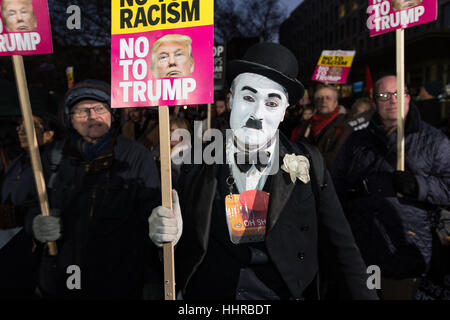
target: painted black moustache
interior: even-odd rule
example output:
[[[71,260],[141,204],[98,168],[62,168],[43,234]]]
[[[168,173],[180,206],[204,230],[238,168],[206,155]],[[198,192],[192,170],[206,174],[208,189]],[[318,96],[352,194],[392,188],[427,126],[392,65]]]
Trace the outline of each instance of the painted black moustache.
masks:
[[[246,123],[245,126],[246,127],[257,129],[262,129],[262,122],[260,120],[252,118],[249,118]]]

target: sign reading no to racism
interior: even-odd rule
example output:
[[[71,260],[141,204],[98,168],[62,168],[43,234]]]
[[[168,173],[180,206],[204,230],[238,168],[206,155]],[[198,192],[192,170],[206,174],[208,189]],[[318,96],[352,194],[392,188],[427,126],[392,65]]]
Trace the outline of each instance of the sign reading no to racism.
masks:
[[[355,51],[329,50],[324,50],[321,55],[312,78],[313,81],[317,81],[331,83],[346,83],[355,54]]]

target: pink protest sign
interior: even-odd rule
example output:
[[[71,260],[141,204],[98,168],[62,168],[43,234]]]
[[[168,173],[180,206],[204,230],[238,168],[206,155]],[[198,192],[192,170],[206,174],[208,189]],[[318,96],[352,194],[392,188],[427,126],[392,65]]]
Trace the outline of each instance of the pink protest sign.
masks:
[[[349,74],[355,53],[355,51],[329,50],[324,50],[319,60],[313,75],[312,78],[313,81],[317,81],[331,83],[346,83],[347,78]]]
[[[194,0],[187,0],[180,3],[169,0],[155,0],[141,1],[125,0],[121,1],[112,0],[111,71],[112,99],[112,107],[134,107],[209,104],[213,102],[214,94],[214,49],[213,0],[198,1]]]
[[[21,55],[48,54],[53,52],[51,30],[47,0],[0,0],[1,9],[0,26],[0,56]]]
[[[437,19],[437,0],[369,0],[369,5],[368,9],[369,17],[367,24],[369,28],[371,37],[396,30],[396,29],[407,28],[433,21]]]

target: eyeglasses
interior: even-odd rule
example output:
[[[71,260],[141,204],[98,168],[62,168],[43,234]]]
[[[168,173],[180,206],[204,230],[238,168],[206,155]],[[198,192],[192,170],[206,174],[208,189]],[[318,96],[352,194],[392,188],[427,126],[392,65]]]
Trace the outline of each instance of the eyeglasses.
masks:
[[[104,105],[96,105],[96,106],[88,108],[79,108],[70,113],[72,115],[76,118],[86,118],[90,115],[90,111],[93,110],[97,114],[104,114],[109,111],[108,110]]]
[[[395,96],[397,99],[397,92],[381,92],[383,93],[379,93],[375,94],[375,95],[377,99],[382,101],[386,101],[390,100],[392,96]],[[405,91],[405,96],[409,94],[407,93],[409,92]]]

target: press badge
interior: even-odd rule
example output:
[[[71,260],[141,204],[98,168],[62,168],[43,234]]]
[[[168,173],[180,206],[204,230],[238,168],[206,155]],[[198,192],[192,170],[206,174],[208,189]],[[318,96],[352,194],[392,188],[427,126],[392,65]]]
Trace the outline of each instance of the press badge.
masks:
[[[226,196],[225,201],[227,224],[231,241],[236,244],[264,241],[266,230],[266,226],[269,198],[269,193],[257,190],[244,191],[242,194],[231,194]]]

